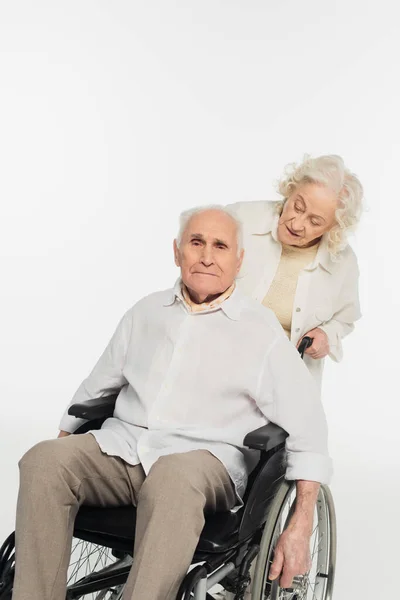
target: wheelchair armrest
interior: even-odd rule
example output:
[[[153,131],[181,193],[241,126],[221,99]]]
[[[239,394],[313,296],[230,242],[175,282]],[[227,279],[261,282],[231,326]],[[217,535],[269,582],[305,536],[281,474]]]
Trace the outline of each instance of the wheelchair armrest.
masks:
[[[116,401],[118,394],[114,394],[71,405],[68,410],[69,415],[88,420],[100,419],[114,416],[113,415]]]
[[[268,451],[284,443],[289,434],[284,429],[273,423],[269,423],[247,434],[244,440],[244,446],[254,449]]]

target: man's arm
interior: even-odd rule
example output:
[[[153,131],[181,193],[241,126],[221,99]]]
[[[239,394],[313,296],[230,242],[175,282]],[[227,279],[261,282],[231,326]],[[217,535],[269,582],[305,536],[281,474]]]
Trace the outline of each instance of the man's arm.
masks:
[[[287,464],[286,479],[291,480],[313,481],[321,483],[329,483],[332,473],[332,464],[328,453],[327,440],[327,424],[317,385],[295,348],[283,333],[279,332],[275,341],[271,346],[266,355],[255,398],[259,408],[268,419],[283,428],[289,434],[286,441],[287,457]]]
[[[290,480],[296,480],[296,506],[288,527],[278,541],[270,576],[275,579],[281,574],[280,587],[289,587],[293,577],[304,573],[309,569],[310,563],[309,541],[312,531],[314,510],[320,483],[329,483],[332,471],[332,466],[327,447],[327,429],[326,420],[316,384],[294,347],[285,336],[279,336],[266,357],[257,395],[257,404],[268,419],[285,429],[289,434],[286,444],[288,462],[286,478]]]
[[[73,397],[62,418],[59,426],[60,432],[58,437],[64,437],[70,434],[78,427],[86,421],[69,415],[68,414],[68,409],[72,404],[84,402],[94,398],[103,396],[120,389],[127,382],[123,374],[123,369],[125,364],[132,328],[132,309],[123,316],[115,332],[106,348],[90,374],[82,383]]]
[[[284,588],[290,587],[294,577],[308,572],[311,566],[311,561],[309,543],[313,528],[313,524],[314,510],[320,486],[318,482],[304,481],[296,481],[296,507],[288,526],[279,538],[274,555],[274,559],[269,572],[269,579],[273,580],[280,576],[280,586]]]

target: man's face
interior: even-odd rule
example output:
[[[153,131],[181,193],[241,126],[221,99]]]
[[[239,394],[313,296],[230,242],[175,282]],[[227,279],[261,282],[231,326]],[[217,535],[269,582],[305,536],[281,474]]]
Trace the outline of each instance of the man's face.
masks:
[[[230,216],[223,212],[215,209],[205,211],[194,216],[190,219],[182,236],[180,247],[174,242],[175,264],[181,268],[181,277],[193,300],[200,303],[211,297],[218,296],[231,286],[240,269],[243,258],[243,251],[238,255],[236,224]]]

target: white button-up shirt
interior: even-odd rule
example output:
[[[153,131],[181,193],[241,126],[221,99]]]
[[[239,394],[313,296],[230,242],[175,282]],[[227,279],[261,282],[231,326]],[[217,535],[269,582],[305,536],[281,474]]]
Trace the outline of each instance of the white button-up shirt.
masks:
[[[235,289],[230,297],[212,310],[194,313],[187,310],[178,281],[174,289],[155,293],[141,300],[125,314],[105,351],[89,376],[81,385],[71,403],[82,402],[105,395],[122,388],[118,396],[113,417],[106,420],[101,430],[93,432],[103,452],[120,457],[132,466],[141,463],[146,475],[159,456],[199,449],[208,450],[224,464],[235,486],[239,498],[243,496],[249,472],[257,462],[259,452],[244,448],[243,441],[246,434],[272,421],[290,433],[286,443],[288,458],[286,477],[327,483],[331,475],[331,461],[327,452],[327,432],[326,421],[315,383],[292,344],[288,340],[272,312]],[[82,421],[68,415],[67,410],[60,423],[60,429],[72,432]]]
[[[338,362],[342,359],[343,353],[341,340],[354,329],[354,322],[361,317],[358,290],[359,271],[356,256],[349,245],[342,251],[339,261],[333,261],[328,250],[327,241],[325,235],[320,244],[315,260],[301,272],[298,280],[293,308],[292,319],[291,341],[295,345],[306,333],[317,327],[325,331],[328,337],[330,349],[330,357]],[[277,202],[271,201],[253,201],[228,205],[236,214],[243,224],[245,256],[237,282],[238,287],[245,293],[260,302],[265,298],[276,273],[280,261],[282,248],[277,236],[278,221]],[[321,383],[324,359],[316,360],[305,354],[304,361],[320,387]]]

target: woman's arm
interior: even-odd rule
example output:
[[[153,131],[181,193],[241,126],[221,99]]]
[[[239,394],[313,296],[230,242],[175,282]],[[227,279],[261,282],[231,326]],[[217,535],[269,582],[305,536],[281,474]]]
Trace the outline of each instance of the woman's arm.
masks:
[[[336,304],[338,308],[330,320],[318,326],[318,328],[327,334],[329,345],[329,356],[336,362],[340,362],[343,356],[343,352],[341,340],[354,330],[354,322],[361,317],[358,286],[359,278],[359,269],[355,260],[348,270],[344,279]]]

